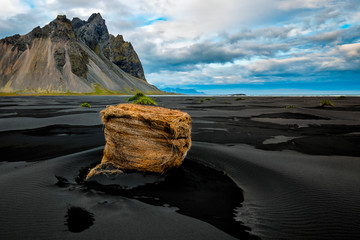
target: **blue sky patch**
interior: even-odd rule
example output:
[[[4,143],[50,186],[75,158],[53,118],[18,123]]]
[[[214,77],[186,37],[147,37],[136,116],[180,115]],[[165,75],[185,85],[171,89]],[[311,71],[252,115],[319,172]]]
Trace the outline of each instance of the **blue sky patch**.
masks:
[[[30,6],[30,8],[34,9],[35,7],[34,3],[30,0],[24,0],[25,3],[29,6]]]
[[[164,21],[168,21],[168,19],[164,17],[158,17],[160,18],[153,19],[146,22],[140,25],[142,26],[146,26],[154,24],[155,22]]]

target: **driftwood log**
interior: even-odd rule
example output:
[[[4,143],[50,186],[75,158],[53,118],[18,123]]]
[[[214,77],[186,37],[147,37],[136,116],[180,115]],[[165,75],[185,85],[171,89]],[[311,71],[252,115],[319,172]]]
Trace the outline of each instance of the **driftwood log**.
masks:
[[[88,178],[98,174],[116,173],[128,170],[133,171],[150,172],[163,173],[169,169],[180,166],[187,153],[191,145],[191,118],[188,114],[181,111],[158,107],[135,104],[122,104],[115,106],[109,106],[105,109],[101,111],[102,120],[105,126],[104,131],[106,143],[103,157],[101,163],[90,171],[87,177]]]

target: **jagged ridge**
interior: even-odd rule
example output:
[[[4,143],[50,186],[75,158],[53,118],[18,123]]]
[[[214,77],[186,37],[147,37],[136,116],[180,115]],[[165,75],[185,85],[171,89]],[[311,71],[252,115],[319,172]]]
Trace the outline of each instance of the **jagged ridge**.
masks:
[[[17,35],[0,40],[0,92],[14,92],[18,91],[34,93],[51,92],[55,93],[66,92],[92,92],[98,87],[123,93],[132,93],[139,90],[149,93],[162,93],[156,87],[147,83],[144,74],[142,66],[137,54],[130,43],[125,41],[121,35],[115,37],[109,33],[104,20],[99,13],[92,14],[86,22],[76,17],[71,21],[64,16],[59,16],[50,23],[42,28],[36,27],[29,33],[23,36]]]

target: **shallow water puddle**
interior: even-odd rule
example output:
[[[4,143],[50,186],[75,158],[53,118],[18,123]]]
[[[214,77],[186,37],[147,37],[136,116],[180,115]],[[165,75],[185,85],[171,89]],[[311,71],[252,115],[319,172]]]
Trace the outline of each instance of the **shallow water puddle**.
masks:
[[[284,143],[299,137],[291,137],[280,135],[279,136],[275,136],[272,138],[267,139],[261,144],[273,144]]]

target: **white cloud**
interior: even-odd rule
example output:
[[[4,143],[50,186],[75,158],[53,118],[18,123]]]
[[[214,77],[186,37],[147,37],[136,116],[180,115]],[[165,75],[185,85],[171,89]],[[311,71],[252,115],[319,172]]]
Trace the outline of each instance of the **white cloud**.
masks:
[[[309,57],[290,57],[292,58],[282,59],[275,59],[261,60],[253,63],[247,66],[247,69],[253,72],[262,72],[276,70],[280,68],[288,67],[289,66],[293,66],[293,69],[296,64],[301,64],[301,62],[305,62],[309,61]]]
[[[352,44],[346,44],[338,46],[337,49],[341,52],[345,54],[346,54],[346,56],[351,58],[355,57],[359,57],[360,55],[360,43],[354,43]]]
[[[30,9],[30,7],[22,2],[21,0],[1,0],[0,15],[0,19],[5,20],[3,19],[8,19],[16,15],[28,12]]]
[[[347,63],[345,59],[336,57],[330,57],[326,58],[321,60],[323,61],[319,62],[319,70],[346,70],[348,67],[349,66],[345,67]]]
[[[330,4],[334,0],[280,0],[278,4],[279,8],[285,10],[289,10],[303,8],[318,8],[326,6]]]

